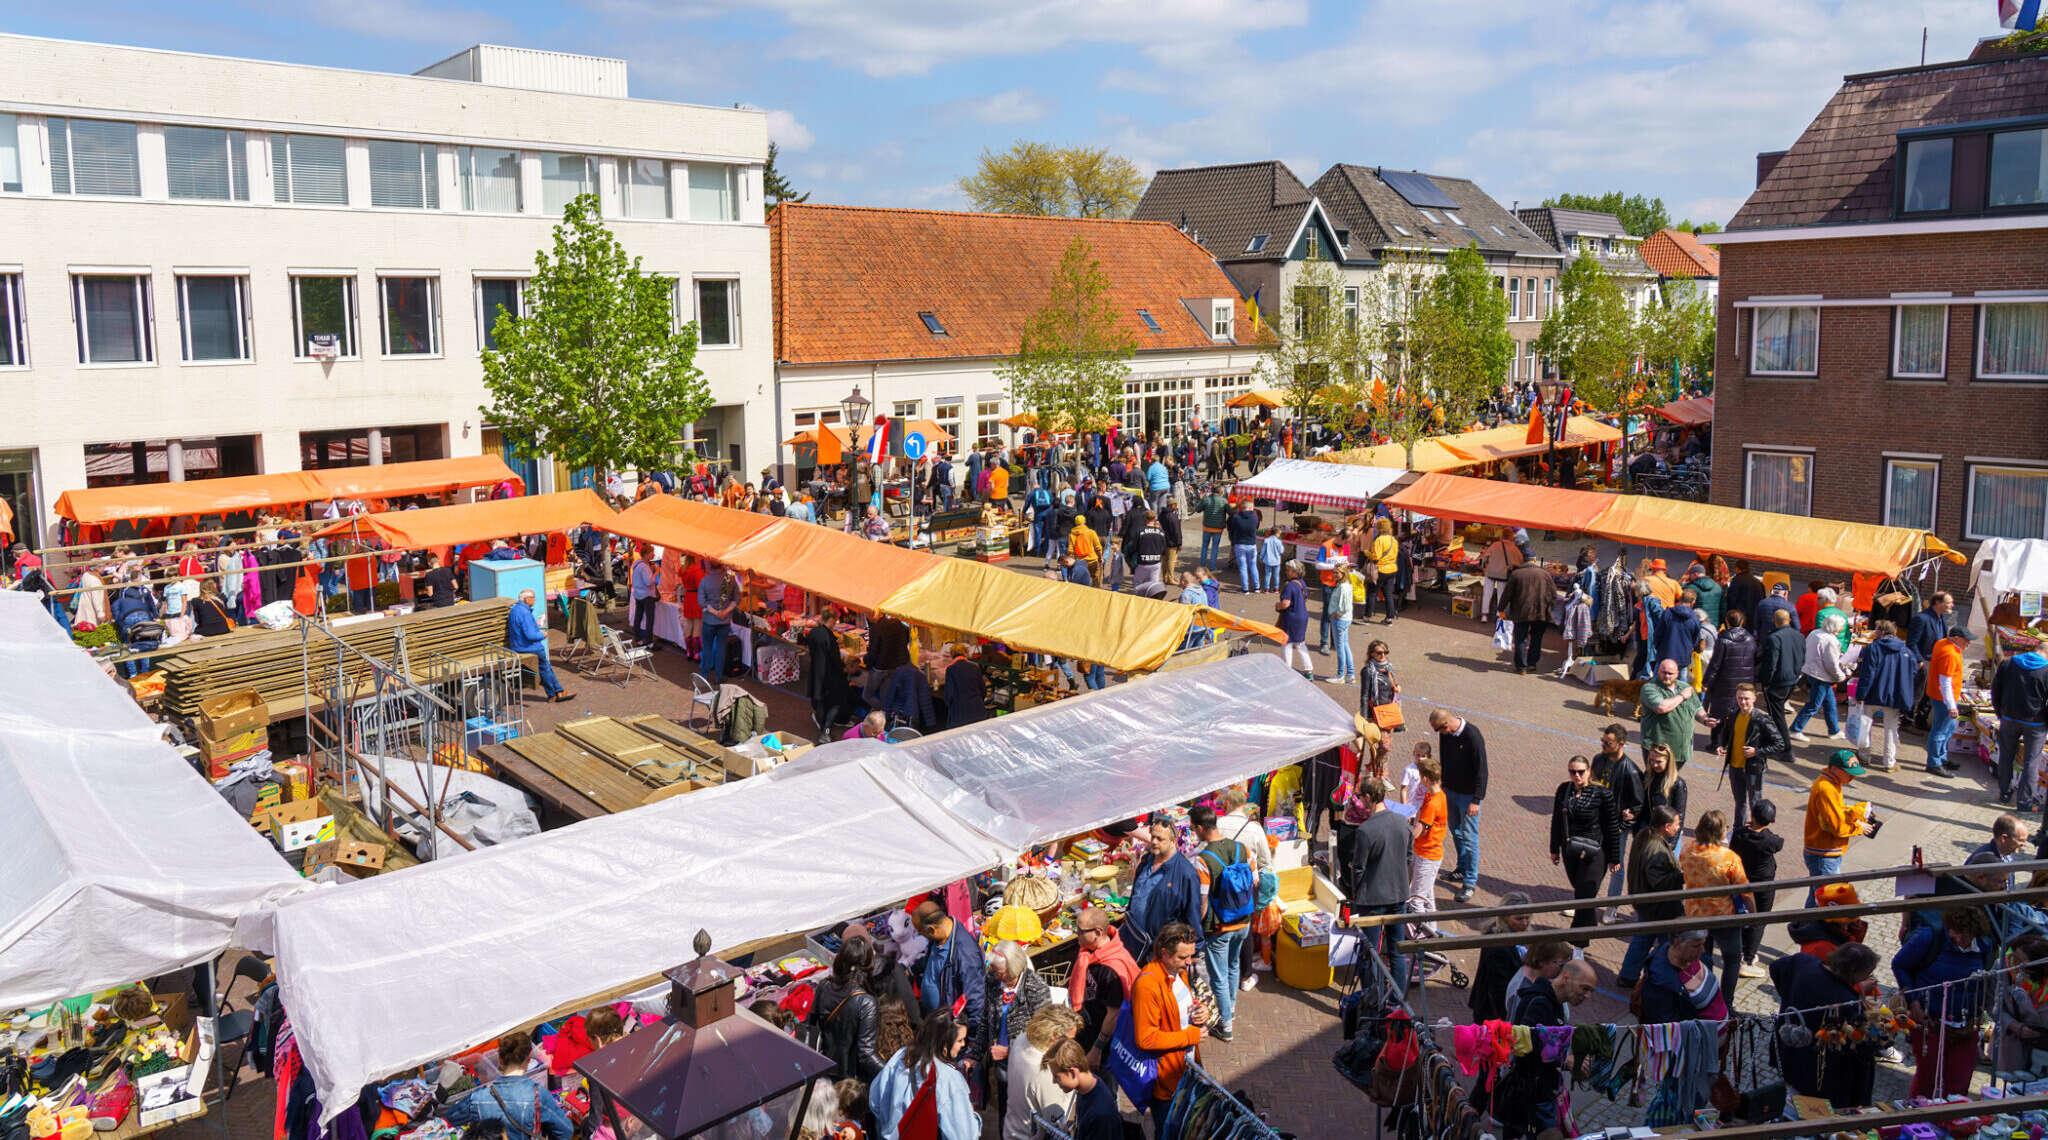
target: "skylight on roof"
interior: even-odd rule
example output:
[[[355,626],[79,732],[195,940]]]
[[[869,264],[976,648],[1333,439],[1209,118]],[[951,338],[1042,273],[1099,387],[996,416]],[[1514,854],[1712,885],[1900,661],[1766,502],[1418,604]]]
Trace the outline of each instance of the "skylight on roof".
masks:
[[[1250,253],[1262,252],[1270,238],[1269,234],[1262,233],[1253,235],[1249,241],[1245,252]]]
[[[1495,234],[1502,237],[1506,237],[1507,236],[1498,224],[1494,224],[1490,223],[1490,227]]]
[[[1150,332],[1154,334],[1163,334],[1163,329],[1148,309],[1141,308],[1136,311],[1138,316]]]
[[[1413,236],[1411,232],[1405,227],[1395,222],[1392,227],[1401,235],[1405,237]]]
[[[1445,215],[1453,224],[1463,226],[1464,224],[1461,218],[1454,212],[1447,209]]]
[[[1423,218],[1433,224],[1442,224],[1440,219],[1428,209],[1418,209]]]
[[[921,311],[918,315],[929,333],[935,336],[944,336],[949,335],[940,321],[933,312]]]

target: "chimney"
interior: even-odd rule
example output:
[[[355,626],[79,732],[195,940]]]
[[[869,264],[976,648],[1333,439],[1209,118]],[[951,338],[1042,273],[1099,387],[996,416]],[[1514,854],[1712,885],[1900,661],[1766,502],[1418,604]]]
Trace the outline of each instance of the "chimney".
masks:
[[[711,941],[708,932],[700,929],[692,942],[698,958],[665,973],[672,985],[669,1005],[671,1014],[682,1024],[701,1029],[731,1017],[735,1011],[735,981],[743,974],[738,968],[710,955]]]
[[[1756,185],[1760,186],[1774,169],[1780,160],[1786,155],[1787,151],[1780,151],[1759,152],[1756,157]]]

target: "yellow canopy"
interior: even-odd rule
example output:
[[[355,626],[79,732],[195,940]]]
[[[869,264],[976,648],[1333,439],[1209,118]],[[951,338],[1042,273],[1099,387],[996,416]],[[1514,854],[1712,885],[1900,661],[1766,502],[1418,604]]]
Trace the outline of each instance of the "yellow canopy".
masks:
[[[1231,408],[1261,407],[1277,409],[1285,406],[1285,396],[1283,392],[1270,389],[1253,389],[1228,399],[1225,406]]]
[[[1314,457],[1321,461],[1354,465],[1403,468],[1426,473],[1455,470],[1497,460],[1543,453],[1549,449],[1549,443],[1529,444],[1527,425],[1511,424],[1496,428],[1430,437],[1416,442],[1412,462],[1406,456],[1402,445],[1395,443],[1338,451]],[[1574,416],[1569,419],[1565,435],[1555,445],[1562,448],[1579,448],[1620,440],[1620,431],[1590,417]]]
[[[1475,460],[1452,450],[1441,442],[1440,438],[1430,438],[1417,441],[1411,463],[1402,444],[1394,443],[1331,452],[1312,457],[1319,461],[1350,465],[1404,469],[1425,472],[1446,471],[1474,465]]]

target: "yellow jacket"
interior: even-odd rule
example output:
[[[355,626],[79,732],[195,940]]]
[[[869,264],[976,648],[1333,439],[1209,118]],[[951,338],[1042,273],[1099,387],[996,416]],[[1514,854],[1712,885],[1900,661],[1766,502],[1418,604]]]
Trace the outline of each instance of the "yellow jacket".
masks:
[[[1844,804],[1841,784],[1825,773],[1814,781],[1809,796],[1804,827],[1805,852],[1810,855],[1837,856],[1846,853],[1849,841],[1862,833],[1868,804],[1860,804],[1850,807]]]
[[[1399,542],[1392,534],[1381,534],[1374,539],[1370,548],[1370,554],[1377,564],[1380,575],[1392,575],[1398,572]]]
[[[1069,551],[1077,561],[1088,562],[1095,561],[1101,555],[1102,545],[1099,536],[1083,521],[1077,519],[1069,537]]]

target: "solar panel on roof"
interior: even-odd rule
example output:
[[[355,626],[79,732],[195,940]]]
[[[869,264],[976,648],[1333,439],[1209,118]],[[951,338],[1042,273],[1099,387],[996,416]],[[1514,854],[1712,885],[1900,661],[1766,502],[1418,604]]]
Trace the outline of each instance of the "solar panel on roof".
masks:
[[[1385,183],[1414,207],[1456,208],[1461,204],[1449,196],[1424,173],[1382,170],[1379,175]]]

